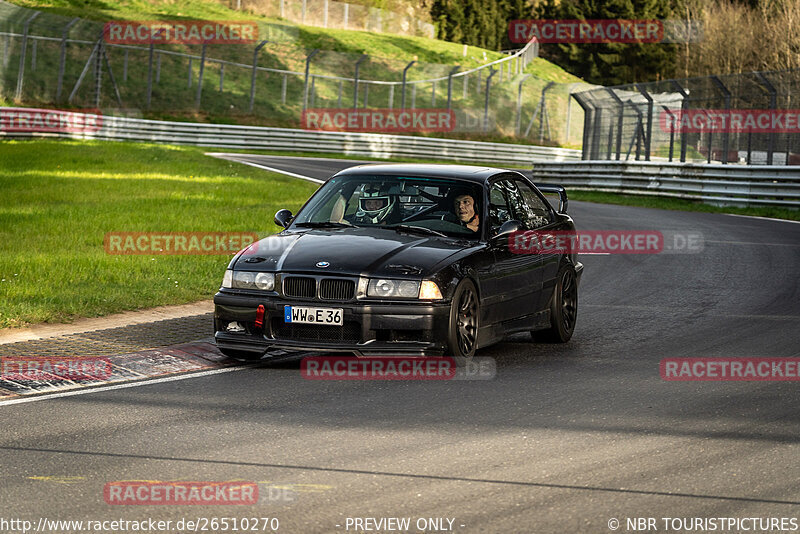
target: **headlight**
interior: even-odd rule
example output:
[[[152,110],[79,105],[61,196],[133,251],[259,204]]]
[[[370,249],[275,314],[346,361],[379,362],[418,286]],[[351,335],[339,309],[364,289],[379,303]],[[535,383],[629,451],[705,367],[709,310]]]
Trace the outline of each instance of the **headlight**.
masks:
[[[221,287],[224,288],[230,288],[232,287],[233,277],[233,271],[231,270],[226,270],[223,279]]]
[[[258,273],[255,278],[255,284],[258,289],[270,291],[274,290],[275,277],[273,273]]]
[[[274,273],[258,273],[246,271],[227,271],[225,280],[223,280],[223,287],[230,287],[242,289],[257,289],[266,291],[270,291],[274,290],[275,281],[275,277]],[[232,273],[232,283],[226,286],[225,283],[229,277],[228,273]]]
[[[416,281],[381,279],[371,279],[368,285],[367,296],[371,297],[392,298],[418,298],[420,287],[420,282]]]

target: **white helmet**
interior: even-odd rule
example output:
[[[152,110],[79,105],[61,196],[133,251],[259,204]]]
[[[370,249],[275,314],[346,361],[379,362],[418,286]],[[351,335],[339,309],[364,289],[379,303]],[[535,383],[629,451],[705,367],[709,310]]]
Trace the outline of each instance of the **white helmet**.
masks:
[[[391,211],[395,202],[395,195],[391,195],[376,184],[364,184],[361,188],[359,198],[359,208],[355,216],[362,218],[366,216],[370,219],[373,224],[377,224],[383,221]]]

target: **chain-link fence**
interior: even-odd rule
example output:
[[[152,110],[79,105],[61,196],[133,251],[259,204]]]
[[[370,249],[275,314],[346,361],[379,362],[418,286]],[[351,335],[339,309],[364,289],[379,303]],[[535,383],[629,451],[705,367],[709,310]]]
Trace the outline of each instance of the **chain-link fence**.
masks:
[[[248,11],[255,14],[284,19],[298,24],[340,29],[355,30],[404,35],[413,35],[431,38],[435,37],[435,25],[413,16],[423,11],[419,8],[415,11],[412,6],[408,6],[409,13],[397,13],[389,10],[333,0],[226,0],[232,9]]]
[[[374,56],[308,49],[299,46],[297,28],[287,24],[258,22],[259,40],[246,44],[119,44],[104,38],[104,23],[64,17],[23,8],[0,1],[0,97],[21,105],[99,109],[110,114],[126,113],[151,117],[183,118],[302,128],[303,111],[310,108],[405,109],[451,109],[456,120],[451,135],[473,137],[514,136],[547,145],[575,146],[580,143],[584,111],[570,102],[569,93],[589,87],[584,84],[555,84],[525,73],[526,68],[539,54],[535,41],[521,50],[489,57],[468,57],[465,46],[464,66],[402,61]]]
[[[583,160],[640,160],[781,165],[800,165],[800,70],[791,70],[711,76],[609,87],[580,92],[573,95],[584,110]]]

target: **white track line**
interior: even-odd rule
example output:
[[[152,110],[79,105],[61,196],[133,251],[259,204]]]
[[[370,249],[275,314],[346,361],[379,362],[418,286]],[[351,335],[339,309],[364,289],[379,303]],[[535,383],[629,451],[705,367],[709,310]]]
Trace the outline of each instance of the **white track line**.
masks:
[[[759,220],[763,220],[780,222],[789,223],[800,224],[800,221],[791,220],[785,219],[781,219],[765,217],[752,216],[736,214],[724,214],[726,215],[736,217],[740,217]]]
[[[89,387],[82,389],[39,395],[29,397],[15,398],[5,401],[0,401],[0,407],[10,405],[26,403],[57,398],[61,398],[92,393],[116,390],[169,382],[226,373],[238,371],[249,368],[251,366],[241,366],[237,367],[230,367],[177,375],[149,380],[142,380],[120,384],[96,387]]]
[[[325,180],[318,179],[287,171],[263,165],[237,159],[233,159],[224,154],[218,155],[214,153],[207,153],[207,155],[218,158],[251,166],[257,168],[270,171],[305,180],[320,184],[325,183]]]

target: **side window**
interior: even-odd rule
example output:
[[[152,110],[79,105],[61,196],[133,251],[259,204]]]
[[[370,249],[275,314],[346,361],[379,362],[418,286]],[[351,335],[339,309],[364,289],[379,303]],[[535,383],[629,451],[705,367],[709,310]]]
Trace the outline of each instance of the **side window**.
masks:
[[[526,229],[535,229],[546,225],[552,222],[551,217],[551,212],[542,200],[529,185],[520,180],[516,180],[516,184],[522,197],[520,212],[517,212],[518,218],[525,225]],[[524,212],[524,217],[521,212]]]
[[[494,183],[490,190],[489,222],[491,233],[494,234],[504,222],[512,219],[511,211],[509,207],[509,203],[507,198],[509,181],[505,180],[501,180]]]

